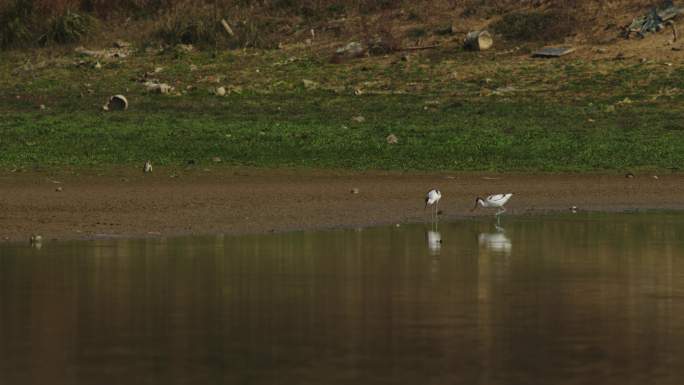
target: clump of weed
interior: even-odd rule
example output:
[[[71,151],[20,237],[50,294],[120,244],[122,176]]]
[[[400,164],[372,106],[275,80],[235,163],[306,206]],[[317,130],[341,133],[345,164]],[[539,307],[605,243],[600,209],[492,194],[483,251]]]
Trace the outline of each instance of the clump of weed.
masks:
[[[428,33],[427,29],[423,27],[414,27],[416,28],[412,28],[407,31],[407,36],[410,38],[416,39],[426,37]]]
[[[52,43],[61,44],[66,44],[75,43],[85,38],[94,30],[97,25],[97,20],[93,17],[87,14],[80,13],[67,9],[65,12],[52,18],[48,26],[47,31],[43,34],[39,40],[43,45]]]
[[[274,19],[261,17],[255,17],[250,20],[239,22],[237,28],[236,37],[229,42],[230,48],[237,48],[248,47],[266,49],[272,49],[278,46],[274,37],[274,33],[279,27],[278,23]]]
[[[170,44],[190,44],[205,45],[212,44],[216,42],[218,32],[217,28],[218,16],[215,9],[209,6],[196,6],[186,2],[183,6],[178,7],[163,14],[160,18],[157,25],[155,35],[164,42]]]
[[[30,41],[31,37],[31,22],[33,18],[33,5],[31,0],[18,0],[0,9],[0,48],[8,48],[18,46]]]
[[[492,25],[493,30],[508,39],[512,40],[535,41],[549,41],[561,39],[573,33],[576,25],[576,19],[572,14],[558,11],[544,12],[532,11],[534,12],[517,12],[506,14],[498,21]]]
[[[363,40],[368,48],[368,52],[372,55],[382,55],[397,51],[401,48],[401,39],[397,37],[393,23],[392,17],[383,17],[373,20],[366,16],[362,16],[360,25],[363,36]]]

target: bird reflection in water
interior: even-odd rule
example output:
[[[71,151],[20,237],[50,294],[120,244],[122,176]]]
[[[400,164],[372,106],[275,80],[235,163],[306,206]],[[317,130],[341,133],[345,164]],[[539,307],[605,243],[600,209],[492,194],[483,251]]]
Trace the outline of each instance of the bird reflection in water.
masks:
[[[427,245],[431,255],[439,255],[442,245],[441,233],[435,229],[436,230],[427,230],[426,235]]]
[[[512,243],[509,237],[505,235],[505,229],[498,225],[495,225],[496,231],[491,233],[483,233],[479,234],[478,240],[480,245],[491,251],[505,254],[506,255],[510,255],[512,247]]]

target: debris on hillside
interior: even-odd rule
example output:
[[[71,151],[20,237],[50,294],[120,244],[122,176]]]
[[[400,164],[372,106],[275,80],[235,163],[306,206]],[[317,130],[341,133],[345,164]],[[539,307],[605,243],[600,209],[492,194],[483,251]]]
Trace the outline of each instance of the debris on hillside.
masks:
[[[225,19],[221,19],[221,21],[220,22],[224,30],[230,37],[234,37],[235,35],[234,31],[233,30]]]
[[[128,107],[128,102],[125,96],[121,95],[115,95],[110,97],[107,103],[103,108],[104,111],[125,111]]]
[[[397,50],[396,43],[382,37],[378,36],[368,41],[368,53],[372,55],[383,55],[388,54]]]
[[[453,24],[449,23],[450,24],[440,26],[435,29],[435,34],[440,35],[453,35],[457,33],[457,29]]]
[[[571,53],[575,51],[575,48],[571,47],[545,47],[537,51],[533,52],[532,57],[551,58],[555,58],[563,56]]]
[[[144,83],[143,84],[148,92],[158,93],[163,94],[169,94],[175,89],[169,85],[165,83],[161,83],[154,81],[148,81]]]
[[[307,90],[313,90],[318,89],[320,85],[316,82],[311,80],[305,79],[303,79],[302,82],[303,87]]]
[[[178,53],[186,53],[193,52],[195,49],[193,45],[191,44],[177,44],[174,48],[174,50]]]
[[[116,40],[113,45],[114,45],[114,48],[123,49],[128,49],[132,47],[132,44],[128,42],[121,40]]]
[[[631,34],[634,33],[640,37],[644,37],[646,34],[654,32],[659,32],[664,29],[666,25],[672,26],[674,35],[676,41],[677,33],[673,20],[678,16],[684,13],[684,7],[675,6],[671,1],[666,1],[664,6],[660,8],[653,7],[648,13],[639,17],[633,19],[632,23],[624,29],[623,34],[625,38],[630,38]]]
[[[334,63],[340,63],[344,61],[364,56],[366,53],[366,49],[361,43],[357,42],[351,42],[346,45],[337,49],[331,60]]]
[[[472,31],[467,34],[464,40],[464,48],[471,50],[479,51],[483,51],[488,49],[492,47],[493,41],[491,34],[485,30],[480,31]]]
[[[74,49],[75,52],[81,55],[91,57],[102,60],[117,59],[123,59],[127,57],[131,54],[131,47],[111,48],[99,50],[89,50],[82,46],[79,46]]]

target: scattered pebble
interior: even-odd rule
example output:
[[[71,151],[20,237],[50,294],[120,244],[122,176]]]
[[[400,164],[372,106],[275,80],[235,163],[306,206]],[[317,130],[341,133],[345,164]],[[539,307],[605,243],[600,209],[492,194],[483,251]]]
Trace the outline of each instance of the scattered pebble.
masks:
[[[572,206],[570,209],[571,212],[573,213],[577,213],[578,209],[577,206]]]
[[[625,178],[629,178],[630,179],[635,177],[635,175],[631,172],[629,172],[625,174]]]
[[[40,110],[46,110],[46,106],[43,104],[42,103],[39,107]]]
[[[659,178],[659,176],[657,175],[653,175],[652,177],[653,179],[658,180]]]
[[[397,144],[399,140],[398,139],[394,134],[389,134],[386,138],[387,143],[390,144]]]
[[[61,187],[58,187],[54,190],[57,192],[62,192],[63,190],[64,189],[60,186]]]
[[[359,194],[360,190],[357,188],[352,188],[350,192],[353,194]]]
[[[148,173],[152,172],[153,168],[152,164],[150,160],[147,160],[144,165],[143,170],[144,173]]]
[[[225,87],[219,87],[215,89],[215,95],[220,96],[224,96],[226,95],[226,91]]]

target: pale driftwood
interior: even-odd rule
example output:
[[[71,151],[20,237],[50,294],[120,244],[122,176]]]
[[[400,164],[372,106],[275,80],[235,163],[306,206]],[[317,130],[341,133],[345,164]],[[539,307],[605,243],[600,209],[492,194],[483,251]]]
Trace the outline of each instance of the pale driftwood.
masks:
[[[221,19],[220,23],[226,32],[226,33],[232,37],[235,36],[235,33],[225,19]]]
[[[546,47],[542,49],[534,52],[533,51],[532,57],[540,57],[549,58],[560,57],[571,53],[575,51],[575,48],[571,47]]]
[[[491,35],[488,31],[484,30],[482,31],[472,31],[467,34],[464,40],[464,48],[472,50],[481,51],[487,50],[492,47],[493,43],[493,39]]]

